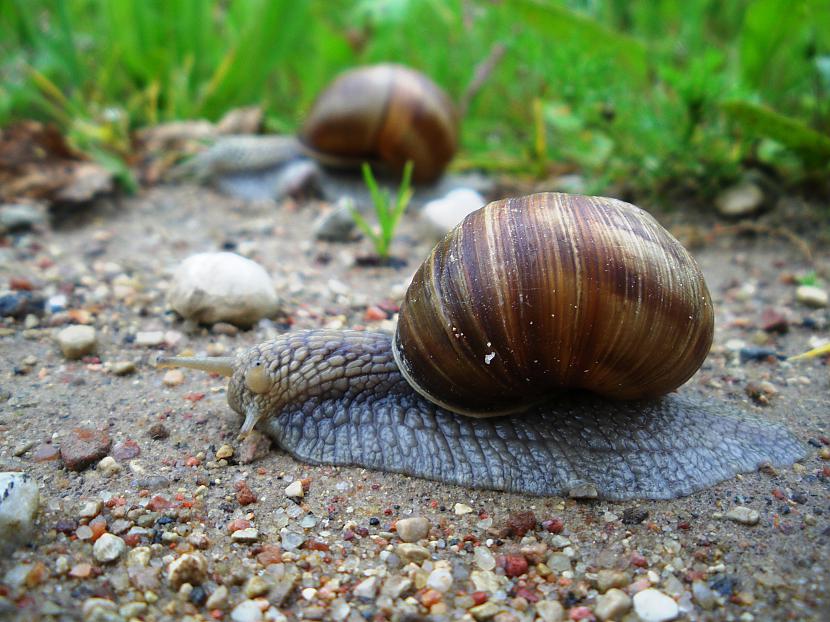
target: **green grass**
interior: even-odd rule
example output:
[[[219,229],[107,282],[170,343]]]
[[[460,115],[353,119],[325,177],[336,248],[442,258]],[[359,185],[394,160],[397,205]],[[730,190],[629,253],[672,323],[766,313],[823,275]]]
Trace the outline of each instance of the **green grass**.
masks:
[[[455,164],[539,175],[562,170],[582,171],[593,193],[615,185],[656,194],[689,188],[707,195],[737,176],[748,161],[780,166],[795,180],[802,175],[827,172],[826,137],[830,130],[830,15],[825,0],[630,0],[449,0],[362,0],[350,3],[289,0],[4,0],[0,2],[0,126],[16,118],[39,117],[58,121],[81,148],[126,158],[128,130],[170,119],[217,118],[233,106],[261,104],[267,112],[267,127],[273,131],[294,131],[316,95],[337,72],[357,64],[391,60],[409,64],[428,73],[458,100],[477,65],[497,43],[508,49],[470,108],[462,129],[462,151]],[[788,128],[798,128],[796,140]]]
[[[365,183],[370,193],[377,222],[377,227],[373,227],[360,213],[356,208],[352,207],[351,212],[356,224],[371,241],[379,258],[383,261],[387,261],[390,256],[390,249],[398,224],[412,197],[411,179],[413,167],[412,161],[408,161],[404,167],[399,189],[393,201],[388,191],[380,189],[368,163],[363,163],[362,170]]]

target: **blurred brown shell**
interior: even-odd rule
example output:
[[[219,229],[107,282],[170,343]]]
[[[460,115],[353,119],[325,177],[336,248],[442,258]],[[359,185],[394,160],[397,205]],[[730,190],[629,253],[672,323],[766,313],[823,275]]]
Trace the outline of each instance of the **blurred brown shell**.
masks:
[[[365,161],[372,163],[382,162],[391,172],[400,173],[408,159],[414,163],[413,179],[417,181],[432,181],[440,176],[456,152],[458,137],[458,115],[452,102],[444,91],[423,74],[401,65],[381,64],[350,70],[340,75],[316,100],[300,134],[301,141],[313,156],[325,164],[348,167],[358,166]]]
[[[616,399],[652,398],[672,391],[688,380],[702,364],[712,343],[714,316],[710,296],[701,272],[689,253],[646,212],[630,204],[608,198],[546,193],[494,202],[471,214],[439,243],[416,274],[405,296],[394,342],[397,363],[414,388],[438,404],[464,414],[491,415],[515,411],[564,389],[582,389]]]

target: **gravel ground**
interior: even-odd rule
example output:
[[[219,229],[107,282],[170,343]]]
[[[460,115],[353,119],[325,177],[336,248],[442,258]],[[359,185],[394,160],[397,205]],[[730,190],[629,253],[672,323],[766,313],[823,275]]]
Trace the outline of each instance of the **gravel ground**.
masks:
[[[749,243],[725,236],[696,251],[718,308],[715,347],[687,389],[742,405],[762,418],[784,423],[809,447],[808,457],[792,468],[746,474],[689,497],[668,502],[588,502],[477,491],[354,468],[317,467],[301,464],[275,449],[262,455],[264,438],[238,442],[239,419],[226,405],[223,379],[194,371],[168,372],[151,367],[156,352],[229,354],[289,329],[320,327],[393,329],[395,310],[409,278],[431,245],[414,222],[405,221],[395,251],[408,262],[401,268],[355,267],[355,257],[369,252],[365,243],[338,245],[312,241],[312,224],[322,206],[241,202],[195,187],[157,188],[138,198],[102,203],[93,211],[70,216],[59,229],[16,236],[0,248],[1,286],[49,298],[55,312],[0,323],[0,471],[24,470],[40,484],[41,507],[32,541],[0,560],[0,619],[117,620],[471,620],[640,619],[656,619],[731,620],[825,620],[830,606],[830,402],[826,361],[782,362],[762,350],[794,355],[811,347],[811,339],[828,337],[828,310],[798,304],[794,276],[810,270],[792,246],[762,237]],[[183,322],[164,306],[171,270],[192,252],[232,249],[261,263],[273,277],[282,301],[282,315],[242,333],[224,324],[208,329]],[[97,351],[79,361],[66,360],[54,341],[54,333],[71,323],[89,324],[97,330]],[[395,524],[414,515],[427,520]]]

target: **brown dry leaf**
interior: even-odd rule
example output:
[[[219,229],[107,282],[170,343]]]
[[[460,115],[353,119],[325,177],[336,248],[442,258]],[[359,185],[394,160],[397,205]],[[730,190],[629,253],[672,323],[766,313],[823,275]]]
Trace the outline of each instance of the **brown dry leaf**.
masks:
[[[84,156],[71,148],[56,127],[32,121],[24,121],[0,130],[0,200],[9,202],[22,199],[31,199],[77,203],[89,201],[99,193],[112,191],[113,186],[112,175],[96,163],[86,161]]]

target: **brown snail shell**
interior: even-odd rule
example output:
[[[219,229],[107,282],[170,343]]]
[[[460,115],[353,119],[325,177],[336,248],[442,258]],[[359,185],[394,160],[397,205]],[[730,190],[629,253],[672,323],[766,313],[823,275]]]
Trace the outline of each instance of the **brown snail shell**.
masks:
[[[444,91],[423,74],[401,65],[380,64],[350,70],[340,75],[316,100],[300,134],[301,143],[321,162],[337,166],[359,166],[363,161],[382,162],[391,172],[400,173],[408,160],[413,161],[413,179],[417,181],[432,181],[441,175],[456,151],[458,138],[458,115],[452,102]]]
[[[615,199],[548,193],[493,202],[469,216],[437,245],[415,276],[403,302],[393,348],[400,369],[412,386],[434,403],[463,414],[492,415],[518,411],[563,389],[584,389],[610,398],[637,399],[657,397],[678,388],[694,374],[708,353],[713,338],[714,314],[710,296],[700,270],[688,252],[644,210]]]

